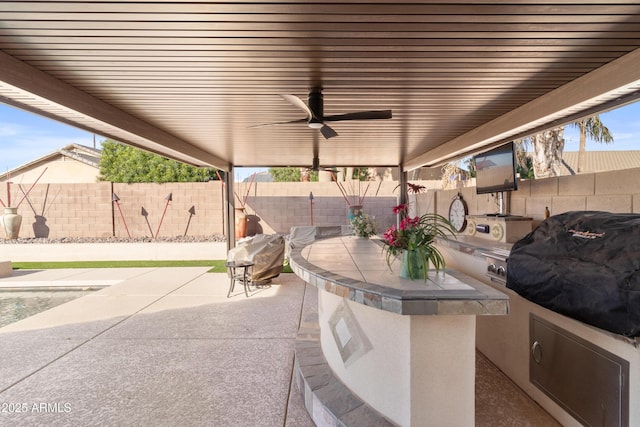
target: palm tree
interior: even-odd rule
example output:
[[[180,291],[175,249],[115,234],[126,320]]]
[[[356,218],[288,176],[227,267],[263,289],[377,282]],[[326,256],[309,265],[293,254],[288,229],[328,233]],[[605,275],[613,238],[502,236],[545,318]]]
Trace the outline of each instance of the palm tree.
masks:
[[[586,141],[588,137],[595,142],[608,144],[613,142],[613,137],[608,128],[603,125],[598,115],[593,115],[595,116],[588,117],[574,123],[572,124],[580,129],[580,141],[579,148],[577,173],[584,172],[584,161],[586,150]]]
[[[534,176],[536,179],[559,176],[562,165],[563,165],[562,158],[564,147],[564,127],[558,127],[541,132],[521,140],[517,142],[523,146],[530,145],[534,149],[531,157]],[[526,165],[524,157],[521,154],[518,158],[520,166]]]
[[[559,176],[563,165],[568,168],[568,165],[563,161],[564,139],[564,127],[559,127],[542,132],[529,137],[523,140],[524,145],[531,145],[533,149],[533,154],[532,159],[535,178],[544,178],[548,177]],[[578,156],[578,165],[577,172],[584,172],[584,160],[586,148],[586,140],[589,138],[598,143],[609,143],[613,142],[613,137],[607,127],[603,125],[598,115],[594,115],[575,122],[571,125],[579,127],[580,131],[580,144]]]
[[[531,138],[534,149],[534,156],[533,163],[535,178],[541,178],[559,176],[562,164],[562,159],[564,147],[564,127],[551,129],[538,133]]]
[[[528,140],[515,140],[515,148],[517,167],[517,171],[521,179],[534,179],[535,177],[533,169],[533,159],[526,150],[529,143]]]

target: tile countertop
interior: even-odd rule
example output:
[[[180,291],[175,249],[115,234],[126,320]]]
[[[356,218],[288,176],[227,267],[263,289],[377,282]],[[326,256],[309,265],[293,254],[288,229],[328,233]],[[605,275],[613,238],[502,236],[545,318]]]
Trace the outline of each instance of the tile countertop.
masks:
[[[306,246],[292,249],[290,257],[290,264],[294,273],[311,285],[361,304],[383,310],[404,315],[507,315],[509,310],[508,296],[479,281],[452,269],[436,274],[435,270],[430,270],[427,282],[420,280],[413,281],[399,277],[400,259],[392,263],[392,271],[388,268],[380,239],[364,239],[351,236],[343,236],[316,241]]]

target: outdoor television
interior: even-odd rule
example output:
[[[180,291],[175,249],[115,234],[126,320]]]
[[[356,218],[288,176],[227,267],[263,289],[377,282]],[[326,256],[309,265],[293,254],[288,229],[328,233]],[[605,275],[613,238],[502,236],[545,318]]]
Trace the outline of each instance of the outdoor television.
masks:
[[[506,144],[475,156],[476,180],[476,193],[479,194],[493,193],[517,190],[516,159],[513,141]]]

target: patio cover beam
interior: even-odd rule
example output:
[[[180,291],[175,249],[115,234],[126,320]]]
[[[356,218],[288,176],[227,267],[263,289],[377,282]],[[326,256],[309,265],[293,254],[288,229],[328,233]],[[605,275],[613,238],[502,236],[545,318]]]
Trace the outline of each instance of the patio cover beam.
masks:
[[[640,98],[640,48],[562,86],[536,99],[427,152],[407,161],[404,166],[408,170],[424,166],[435,166],[460,157],[476,153],[493,145],[534,134],[548,128],[566,124],[590,114],[595,114],[605,109],[612,108]]]
[[[21,61],[0,51],[0,100],[15,106],[134,146],[196,166],[212,166],[227,171],[229,166],[227,162],[157,127],[119,109]],[[78,114],[71,123],[64,115],[55,113],[70,110]]]

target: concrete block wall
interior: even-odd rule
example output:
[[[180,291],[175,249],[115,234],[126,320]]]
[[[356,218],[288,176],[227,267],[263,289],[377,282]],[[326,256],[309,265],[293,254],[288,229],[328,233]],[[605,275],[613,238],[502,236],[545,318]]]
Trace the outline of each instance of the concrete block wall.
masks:
[[[253,234],[257,232],[287,234],[293,226],[308,225],[325,226],[348,224],[347,215],[348,206],[347,201],[336,184],[331,182],[302,182],[298,183],[256,183],[250,188],[249,195],[246,199],[246,211],[249,216],[248,233]],[[362,199],[363,211],[375,217],[378,231],[381,232],[396,221],[392,209],[397,204],[397,181],[370,182],[362,182],[358,185],[357,181],[352,184],[345,183],[344,188],[350,204],[355,205]],[[246,195],[247,183],[237,184],[237,193],[242,199]],[[313,206],[311,206],[310,193],[313,193]]]
[[[163,237],[186,236],[206,236],[224,233],[223,209],[224,205],[222,185],[218,180],[204,183],[122,184],[104,182],[85,184],[37,184],[17,210],[23,217],[20,238],[47,237],[51,238],[106,237],[138,238],[156,236]],[[347,224],[347,203],[334,182],[309,182],[304,183],[255,183],[250,187],[245,183],[236,183],[236,192],[239,198],[246,201],[246,211],[249,217],[248,234],[265,233],[288,233],[293,226],[311,224],[311,214],[309,194],[313,193],[313,225],[326,226]],[[344,184],[352,204],[362,198],[364,211],[375,216],[380,233],[396,220],[391,208],[397,204],[397,181],[364,183]],[[14,206],[29,187],[13,185],[11,190]],[[0,186],[0,198],[7,203],[6,186]],[[112,201],[113,192],[120,198],[116,205]],[[166,198],[171,192],[172,200],[167,207]],[[192,207],[195,214],[188,212]]]
[[[219,182],[212,181],[207,183],[133,184],[113,184],[106,182],[83,184],[37,184],[17,209],[23,217],[20,238],[47,237],[51,238],[106,237],[128,237],[127,227],[132,238],[149,237],[158,232],[159,236],[183,236],[186,230],[188,236],[203,236],[223,233],[222,208],[222,189]],[[11,188],[13,205],[17,204],[28,189],[13,184]],[[6,204],[7,199],[6,187],[2,186],[0,197]],[[112,192],[119,197],[119,207],[112,202]],[[165,212],[166,197],[170,192],[173,197]],[[193,205],[195,213],[192,217],[188,211]],[[142,207],[148,213],[147,217],[142,216]],[[163,212],[165,216],[158,231]]]
[[[120,199],[119,203],[122,216],[116,207],[114,215],[116,237],[127,237],[125,223],[132,237],[172,237],[185,235],[190,236],[205,236],[223,233],[223,196],[222,185],[218,180],[204,183],[124,184],[113,184],[113,191]],[[172,201],[167,205],[167,198],[171,193]],[[196,214],[191,215],[190,210]],[[142,215],[144,209],[146,215]]]
[[[640,168],[558,177],[544,179],[519,181],[519,190],[511,193],[511,214],[526,216],[534,219],[534,225],[544,220],[544,207],[548,207],[552,215],[575,210],[597,210],[618,213],[640,213]],[[440,190],[436,192],[435,210],[439,213],[447,217],[450,202],[459,192],[468,204],[470,214],[475,215],[497,212],[498,206],[494,197],[490,194],[476,195],[474,187],[452,190]]]
[[[159,236],[206,236],[224,233],[223,206],[223,189],[219,180],[204,183],[116,184],[105,182],[86,184],[37,184],[21,204],[18,211],[23,217],[20,237],[27,238],[47,235],[51,238],[78,237],[108,237],[114,235],[127,238],[126,224],[133,238],[155,235],[159,228]],[[543,220],[545,206],[554,214],[575,210],[598,210],[640,213],[640,169],[625,170],[519,182],[519,191],[511,193],[511,213],[533,217],[535,224]],[[331,182],[269,183],[258,182],[249,187],[247,183],[236,183],[236,192],[241,199],[246,199],[246,211],[249,216],[248,234],[263,233],[288,233],[292,226],[311,224],[311,211],[309,194],[313,193],[313,224],[318,226],[347,225],[347,204],[337,185]],[[363,197],[363,210],[376,218],[378,232],[382,232],[397,220],[391,209],[396,205],[398,196],[397,181],[362,182],[344,183],[350,203],[355,204]],[[450,190],[430,190],[410,199],[411,207],[421,213],[434,211],[446,217],[451,201],[459,192],[467,202],[470,215],[497,212],[498,206],[492,195],[475,195],[475,186]],[[28,190],[28,186],[13,185],[11,189],[13,205],[17,203]],[[122,214],[112,202],[112,191],[117,193]],[[7,203],[6,185],[0,187],[0,198]],[[165,212],[166,196],[172,193],[172,200]],[[417,181],[429,187],[433,188],[430,182]],[[146,219],[142,214],[142,207],[147,212]],[[188,212],[193,206],[194,216]]]
[[[20,237],[28,238],[37,236],[54,238],[69,237],[99,237],[111,235],[112,226],[110,202],[111,198],[110,183],[93,183],[89,184],[40,184],[33,187],[26,198],[22,198],[31,186],[23,185],[11,185],[11,198],[13,207],[18,205],[18,213],[23,216]],[[6,186],[1,186],[0,197],[6,203],[8,199],[7,195]]]
[[[86,184],[37,184],[20,204],[19,213],[24,217],[20,237],[107,237],[112,236],[127,237],[126,225],[132,238],[155,236],[204,236],[224,233],[223,206],[223,190],[220,181],[203,183],[131,184],[113,184],[105,182]],[[599,210],[640,213],[640,169],[625,170],[519,182],[519,191],[511,193],[511,213],[534,218],[534,224],[543,220],[545,206],[554,214],[575,210]],[[298,183],[254,183],[251,187],[246,183],[236,184],[236,192],[241,199],[246,199],[246,211],[249,216],[248,233],[288,233],[291,227],[298,225],[310,225],[312,220],[309,194],[313,193],[313,224],[318,226],[347,225],[347,202],[334,182],[303,182]],[[379,233],[395,222],[395,216],[390,209],[398,203],[397,181],[359,182],[343,183],[350,203],[355,205],[362,198],[364,211],[376,217]],[[497,202],[492,195],[475,195],[475,187],[450,190],[432,190],[409,199],[413,212],[436,212],[446,217],[451,200],[459,193],[467,202],[470,214],[482,214],[498,211]],[[30,188],[13,184],[11,188],[13,205],[17,203]],[[112,192],[118,194],[120,211],[111,201]],[[5,186],[0,187],[0,197],[4,202],[8,200]],[[167,207],[165,198],[171,192],[172,202]],[[188,212],[192,207],[195,214]],[[142,215],[143,207],[147,216]]]

